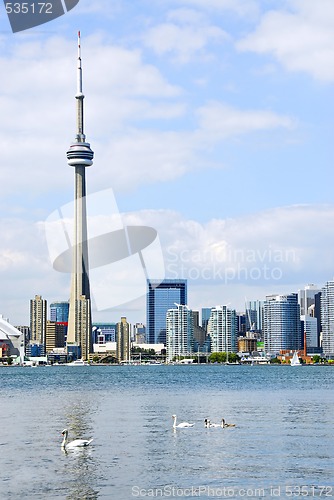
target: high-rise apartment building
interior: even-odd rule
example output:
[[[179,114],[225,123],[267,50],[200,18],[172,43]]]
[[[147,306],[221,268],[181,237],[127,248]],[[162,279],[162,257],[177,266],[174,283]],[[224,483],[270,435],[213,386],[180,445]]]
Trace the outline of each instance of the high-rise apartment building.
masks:
[[[176,280],[166,279],[161,282],[160,280],[148,280],[147,303],[147,326],[146,335],[147,343],[162,343],[166,345],[166,316],[168,309],[174,308],[175,304],[186,305],[187,303],[187,280]]]
[[[46,335],[47,309],[47,301],[39,295],[35,295],[35,298],[30,300],[30,343],[32,344],[45,345]]]
[[[130,324],[127,322],[126,317],[122,317],[120,322],[117,323],[117,358],[119,362],[130,361],[131,349],[130,328]]]
[[[208,323],[207,329],[211,344],[211,352],[237,352],[237,342],[238,324],[236,311],[230,309],[225,306],[216,306],[211,309],[211,314]]]
[[[211,308],[206,307],[201,309],[201,314],[202,328],[207,331],[208,322],[211,314]]]
[[[59,323],[52,321],[48,320],[46,326],[46,331],[45,350],[47,353],[52,351],[57,348],[64,348],[65,344],[66,327],[63,323]]]
[[[302,338],[304,333],[306,334],[307,347],[309,352],[313,352],[320,348],[320,343],[321,317],[321,312],[319,306],[319,298],[321,291],[315,284],[309,284],[302,289],[298,290],[298,302],[300,306],[301,322],[303,330],[302,333]]]
[[[169,361],[176,357],[193,353],[193,346],[194,340],[193,336],[194,332],[193,315],[192,311],[185,305],[175,304],[176,307],[168,310],[166,317],[166,325],[167,329],[166,340],[166,359]]]
[[[313,284],[308,284],[310,285],[306,285],[304,289],[302,289],[298,290],[298,302],[300,306],[300,312],[301,316],[310,315],[309,313],[310,309],[309,308],[315,304],[315,298],[316,294],[320,292],[320,288]]]
[[[260,300],[254,300],[246,302],[246,331],[255,331],[261,334],[262,330],[263,310],[263,306],[264,302]]]
[[[322,289],[321,292],[321,315],[322,337],[322,350],[324,355],[330,357],[334,357],[334,281],[328,281]]]
[[[267,296],[263,309],[263,327],[264,345],[266,352],[273,354],[278,354],[282,350],[296,350],[301,349],[302,345],[300,311],[297,294],[293,293],[285,295],[275,295]]]
[[[141,323],[136,323],[133,327],[133,338],[135,343],[140,344],[146,343],[146,326]]]

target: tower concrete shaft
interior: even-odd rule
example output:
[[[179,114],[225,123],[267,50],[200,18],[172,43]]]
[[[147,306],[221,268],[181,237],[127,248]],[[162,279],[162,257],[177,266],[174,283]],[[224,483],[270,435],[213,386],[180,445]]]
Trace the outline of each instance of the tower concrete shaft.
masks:
[[[71,287],[67,341],[67,352],[74,351],[86,360],[92,350],[92,340],[91,333],[92,329],[88,255],[87,232],[86,191],[85,168],[92,165],[94,154],[86,140],[84,132],[84,109],[83,104],[84,96],[82,92],[82,77],[80,31],[78,37],[77,93],[75,97],[77,104],[77,132],[75,141],[67,152],[68,165],[75,167],[74,220],[74,235],[73,246]]]

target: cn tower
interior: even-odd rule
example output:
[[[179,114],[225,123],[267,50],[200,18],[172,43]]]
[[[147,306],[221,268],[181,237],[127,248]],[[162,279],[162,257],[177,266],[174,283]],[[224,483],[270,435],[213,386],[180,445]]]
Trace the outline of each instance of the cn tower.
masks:
[[[91,334],[92,330],[91,309],[89,277],[87,234],[86,191],[85,169],[93,164],[93,158],[94,154],[86,140],[84,132],[84,95],[82,91],[82,76],[80,32],[78,34],[77,92],[75,96],[77,115],[77,131],[75,140],[67,152],[67,161],[68,165],[75,168],[74,224],[71,288],[67,340],[67,354],[73,353],[74,358],[81,357],[86,360],[92,349],[92,341]]]

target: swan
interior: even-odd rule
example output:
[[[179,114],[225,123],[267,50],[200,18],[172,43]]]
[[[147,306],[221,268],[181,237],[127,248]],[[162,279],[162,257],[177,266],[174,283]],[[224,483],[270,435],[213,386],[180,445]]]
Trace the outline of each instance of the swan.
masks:
[[[193,427],[194,425],[194,423],[183,422],[178,424],[176,424],[177,415],[172,415],[173,421],[173,428],[184,428]]]
[[[221,423],[221,427],[224,428],[230,427],[234,427],[237,425],[235,424],[226,423],[224,418],[223,418]]]
[[[221,424],[211,423],[211,421],[210,420],[206,418],[204,421],[204,424],[206,428],[215,428],[222,427],[222,425]]]
[[[64,429],[61,434],[64,436],[61,446],[64,450],[69,449],[88,446],[93,440],[93,439],[88,440],[82,439],[77,439],[67,443],[68,433],[68,429]]]

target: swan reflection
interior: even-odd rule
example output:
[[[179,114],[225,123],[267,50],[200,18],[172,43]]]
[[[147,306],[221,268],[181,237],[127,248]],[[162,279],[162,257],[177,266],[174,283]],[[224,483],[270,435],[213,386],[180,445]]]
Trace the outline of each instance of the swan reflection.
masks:
[[[93,500],[97,499],[99,495],[98,486],[98,476],[99,466],[97,464],[93,446],[88,446],[93,440],[92,414],[94,413],[94,409],[90,403],[86,401],[73,402],[65,408],[64,417],[64,423],[66,427],[63,431],[59,430],[63,436],[61,447],[63,454],[63,469],[62,473],[63,485],[67,490],[66,499],[74,500],[77,499],[89,499]],[[75,439],[68,443],[67,439],[69,434]],[[86,436],[90,439],[82,439],[81,436]]]

